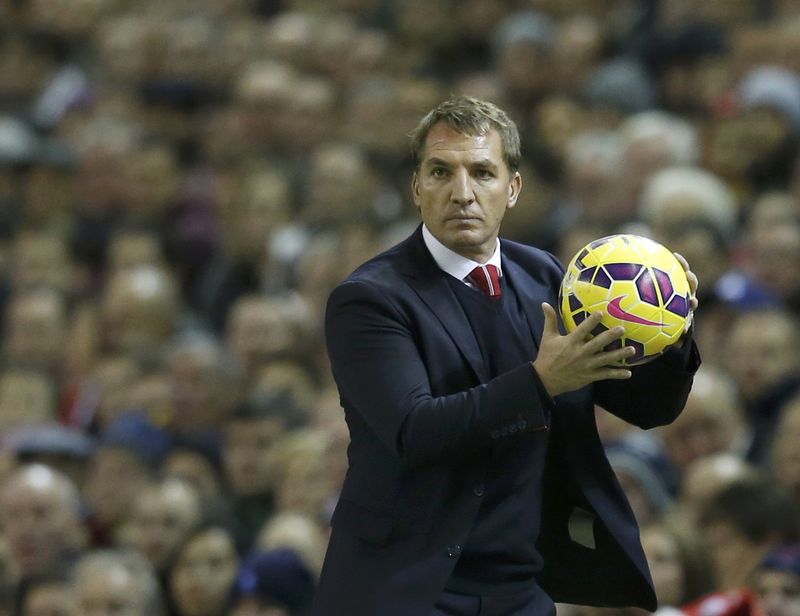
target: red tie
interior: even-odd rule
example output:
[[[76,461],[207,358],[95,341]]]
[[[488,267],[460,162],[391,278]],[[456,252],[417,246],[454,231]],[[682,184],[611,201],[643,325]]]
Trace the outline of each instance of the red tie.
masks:
[[[500,282],[500,273],[499,268],[493,265],[475,267],[470,273],[468,277],[483,293],[489,297],[496,299],[500,298],[502,293]]]

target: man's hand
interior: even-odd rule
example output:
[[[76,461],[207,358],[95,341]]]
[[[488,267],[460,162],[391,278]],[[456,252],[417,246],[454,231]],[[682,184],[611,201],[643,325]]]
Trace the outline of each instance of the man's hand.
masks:
[[[605,346],[622,337],[624,331],[622,327],[616,327],[590,338],[592,331],[602,319],[602,314],[598,312],[590,315],[572,332],[566,335],[561,335],[558,328],[556,311],[548,303],[542,303],[545,322],[538,355],[533,366],[548,393],[552,396],[578,389],[594,381],[606,379],[629,379],[632,371],[614,364],[635,354],[635,349],[627,347],[610,351],[604,351]]]
[[[680,254],[676,252],[673,253],[685,271],[690,290],[689,299],[689,316],[686,321],[686,325],[684,329],[684,334],[688,331],[691,326],[693,319],[693,314],[699,304],[696,294],[698,286],[698,278],[691,270],[687,260]]]

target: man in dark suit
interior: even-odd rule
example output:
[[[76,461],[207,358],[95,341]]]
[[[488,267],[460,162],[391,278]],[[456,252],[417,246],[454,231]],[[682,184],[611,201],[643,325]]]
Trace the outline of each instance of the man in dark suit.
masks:
[[[326,333],[331,363],[350,431],[349,468],[332,522],[332,534],[313,612],[317,616],[529,616],[554,613],[553,601],[656,608],[656,600],[635,519],[603,453],[594,420],[594,403],[645,429],[672,421],[683,408],[699,358],[690,338],[652,362],[631,370],[618,363],[634,349],[603,350],[623,333],[617,327],[588,339],[601,315],[591,315],[571,334],[561,335],[554,308],[563,270],[551,254],[497,237],[506,209],[514,207],[521,189],[519,139],[515,124],[495,105],[466,97],[441,103],[422,120],[411,140],[417,163],[411,190],[424,224],[406,240],[363,265],[331,294],[326,315]],[[690,271],[692,297],[698,282]]]

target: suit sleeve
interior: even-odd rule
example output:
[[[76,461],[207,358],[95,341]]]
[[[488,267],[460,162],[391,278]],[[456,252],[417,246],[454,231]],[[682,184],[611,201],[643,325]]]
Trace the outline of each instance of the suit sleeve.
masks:
[[[596,403],[628,422],[646,429],[670,423],[676,419],[685,406],[693,381],[693,376],[700,364],[700,357],[695,343],[690,335],[681,348],[674,347],[668,350],[660,357],[650,362],[633,368],[631,378],[624,381],[604,381],[596,384]]]
[[[547,428],[547,403],[540,394],[532,366],[527,363],[488,382],[450,395],[434,396],[421,352],[415,341],[415,330],[405,314],[372,284],[364,282],[348,282],[336,288],[329,299],[326,315],[326,335],[332,370],[347,410],[359,414],[385,447],[411,467],[417,467],[454,460],[486,447],[501,438],[511,438],[520,432]]]

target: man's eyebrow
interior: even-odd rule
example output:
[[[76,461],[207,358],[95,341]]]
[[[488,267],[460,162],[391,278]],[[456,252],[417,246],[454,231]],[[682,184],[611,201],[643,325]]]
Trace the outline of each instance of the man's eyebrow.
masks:
[[[479,167],[492,168],[496,168],[497,164],[490,159],[485,158],[473,162],[471,166]]]
[[[442,159],[435,157],[425,160],[424,164],[432,166],[450,167],[451,165],[450,163]]]

